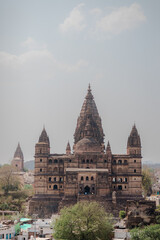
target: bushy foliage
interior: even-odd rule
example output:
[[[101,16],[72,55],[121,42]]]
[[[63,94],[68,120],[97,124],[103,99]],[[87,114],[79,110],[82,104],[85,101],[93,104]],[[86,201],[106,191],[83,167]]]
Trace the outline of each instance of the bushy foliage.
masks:
[[[16,190],[20,189],[20,185],[21,185],[19,180],[18,178],[13,172],[14,169],[9,165],[4,165],[4,166],[0,168],[0,187],[4,192],[5,195],[8,195],[9,191],[18,191]]]
[[[148,168],[144,168],[146,169],[143,169],[142,174],[142,186],[145,198],[147,196],[150,196],[152,193],[152,182],[150,170]]]
[[[152,193],[152,186],[151,175],[149,169],[145,168],[147,169],[143,169],[142,174],[142,186],[145,198],[147,196],[150,196]]]
[[[160,225],[158,224],[154,225],[151,225],[146,227],[142,229],[134,228],[136,229],[131,230],[131,240],[160,240]]]
[[[78,203],[73,206],[62,209],[60,213],[60,218],[55,222],[54,231],[54,238],[64,240],[62,239],[69,240],[94,240],[99,239],[104,240],[108,240],[112,239],[113,235],[113,227],[111,221],[111,217],[108,216],[103,207],[101,207],[98,203],[94,202],[82,202]]]
[[[126,217],[126,212],[122,210],[122,211],[119,212],[119,216],[122,220],[123,219]]]
[[[22,210],[22,206],[25,201],[25,199],[19,198],[15,199],[14,200],[12,196],[5,197],[3,196],[1,197],[0,198],[0,210],[4,210],[2,211],[6,210],[15,211],[20,211]]]
[[[20,223],[19,223],[15,225],[15,235],[19,235],[20,231]]]

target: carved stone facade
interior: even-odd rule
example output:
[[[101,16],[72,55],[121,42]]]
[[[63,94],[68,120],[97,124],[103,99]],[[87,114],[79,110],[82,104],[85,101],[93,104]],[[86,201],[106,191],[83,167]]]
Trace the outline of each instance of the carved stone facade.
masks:
[[[23,153],[21,149],[19,142],[18,145],[14,155],[13,159],[11,163],[12,166],[14,167],[15,171],[24,171],[24,160]]]
[[[47,214],[47,211],[54,212],[58,210],[58,206],[62,206],[68,204],[87,199],[101,201],[108,201],[112,202],[112,195],[114,195],[114,202],[118,199],[125,200],[137,198],[141,200],[142,196],[141,153],[141,143],[135,124],[133,127],[129,136],[127,146],[127,154],[113,154],[109,142],[105,150],[104,139],[104,135],[101,120],[89,85],[87,96],[86,96],[78,119],[74,137],[73,153],[71,153],[71,148],[68,142],[66,149],[66,154],[50,154],[50,144],[48,136],[44,128],[35,147],[35,195],[32,200],[30,206],[30,212],[41,212],[41,216]]]

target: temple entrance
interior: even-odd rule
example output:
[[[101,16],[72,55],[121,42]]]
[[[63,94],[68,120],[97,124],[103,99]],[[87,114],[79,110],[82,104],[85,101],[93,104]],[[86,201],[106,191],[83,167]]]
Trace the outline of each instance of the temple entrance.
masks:
[[[90,187],[88,186],[87,185],[84,189],[84,194],[87,194],[85,195],[90,194]]]

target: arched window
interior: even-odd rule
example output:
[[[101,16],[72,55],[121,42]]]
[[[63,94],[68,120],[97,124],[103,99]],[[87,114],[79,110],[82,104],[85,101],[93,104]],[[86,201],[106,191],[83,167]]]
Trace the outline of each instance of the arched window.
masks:
[[[91,158],[90,162],[93,163],[93,160]]]
[[[134,169],[134,173],[136,173],[136,169]]]
[[[61,178],[60,176],[60,182],[64,181],[63,180],[62,176]]]
[[[63,163],[63,160],[61,159],[58,161],[61,163]]]
[[[116,182],[116,178],[114,177],[113,176],[112,182]]]
[[[57,190],[58,188],[57,184],[56,186],[55,184],[53,187],[54,190]]]
[[[40,159],[40,162],[42,162],[42,159]]]
[[[86,178],[86,181],[90,180],[89,179],[88,175]]]
[[[134,160],[134,163],[136,163],[136,160]]]
[[[54,181],[56,181],[56,177],[54,177]]]
[[[42,172],[42,169],[40,169],[40,172]]]
[[[124,180],[126,183],[128,179],[126,178],[124,178]]]
[[[70,158],[69,160],[70,164],[72,161]]]
[[[115,161],[114,159],[113,164],[116,164],[116,160]]]
[[[51,185],[49,185],[49,188],[51,188]]]
[[[51,182],[51,177],[49,177],[49,182]]]
[[[118,182],[121,182],[121,178],[118,178]]]
[[[58,163],[58,160],[56,159],[55,158],[54,163]]]
[[[85,160],[83,158],[82,163],[85,163]]]
[[[118,190],[122,190],[122,185],[118,185]]]
[[[118,164],[122,164],[122,160],[118,160]]]
[[[55,172],[59,171],[58,170],[58,168],[56,167],[52,170]]]
[[[89,163],[89,159],[88,158],[86,162]]]
[[[52,159],[49,159],[49,164],[52,164]]]
[[[126,160],[124,160],[124,164],[127,164],[129,162]]]
[[[81,177],[81,181],[85,180],[84,179],[82,175]]]
[[[91,180],[94,180],[94,177],[92,175]]]
[[[107,163],[107,160],[104,160],[104,163]]]

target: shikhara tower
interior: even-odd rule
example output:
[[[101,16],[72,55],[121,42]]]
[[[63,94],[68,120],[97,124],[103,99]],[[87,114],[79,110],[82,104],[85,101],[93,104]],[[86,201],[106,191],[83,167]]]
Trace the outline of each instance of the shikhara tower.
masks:
[[[69,141],[66,148],[66,154],[50,154],[50,142],[45,127],[43,130],[35,147],[35,195],[32,200],[30,206],[30,211],[39,213],[39,215],[49,215],[54,212],[58,211],[59,207],[82,200],[94,200],[102,202],[109,208],[112,209],[112,201],[114,195],[114,203],[116,198],[117,203],[122,207],[126,200],[131,199],[142,199],[142,194],[141,157],[141,143],[139,135],[135,125],[133,127],[129,136],[127,144],[127,154],[113,154],[109,143],[109,141],[105,150],[104,141],[104,134],[100,117],[89,84],[89,87],[79,116],[77,120],[77,124],[74,135],[74,140],[73,153],[71,153],[71,149]]]
[[[13,160],[12,160],[11,164],[14,168],[15,171],[24,171],[24,158],[23,153],[20,146],[20,144],[19,142],[16,150],[14,154]]]

